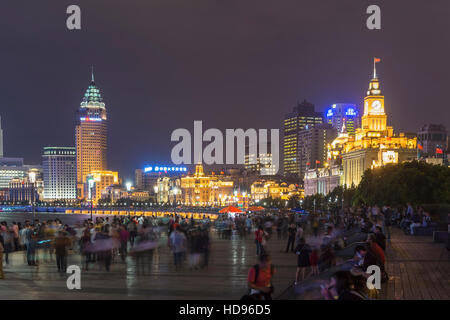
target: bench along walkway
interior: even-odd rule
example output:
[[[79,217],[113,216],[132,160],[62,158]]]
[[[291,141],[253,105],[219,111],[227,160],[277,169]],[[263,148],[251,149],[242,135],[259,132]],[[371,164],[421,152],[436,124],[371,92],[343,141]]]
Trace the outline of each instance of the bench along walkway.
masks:
[[[437,244],[432,242],[432,237],[428,236],[417,236],[405,235],[400,229],[393,227],[391,231],[391,241],[388,243],[386,253],[387,256],[386,269],[390,278],[388,282],[382,285],[381,295],[380,299],[395,300],[446,300],[450,299],[450,262],[447,251],[443,244]]]

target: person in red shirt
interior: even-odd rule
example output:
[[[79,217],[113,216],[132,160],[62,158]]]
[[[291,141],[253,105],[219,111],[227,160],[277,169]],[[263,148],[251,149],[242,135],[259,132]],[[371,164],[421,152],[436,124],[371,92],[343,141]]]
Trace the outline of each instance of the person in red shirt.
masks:
[[[375,234],[370,234],[368,237],[367,244],[368,242],[371,251],[375,253],[378,257],[383,266],[385,265],[385,256],[384,252],[381,247],[377,244]]]
[[[263,241],[264,232],[262,228],[263,227],[258,227],[258,228],[255,232],[255,237],[256,251],[256,255],[262,255],[264,250],[263,247],[262,243]]]
[[[120,245],[121,243],[120,249],[120,253],[122,261],[125,261],[127,254],[127,247],[130,236],[129,232],[127,231],[125,226],[123,224],[120,229],[120,234],[119,232],[120,240]]]
[[[266,300],[271,300],[271,295],[273,292],[273,288],[271,280],[275,272],[275,268],[271,263],[271,257],[267,254],[263,254],[259,256],[259,263],[255,265],[249,270],[248,275],[248,286],[250,290],[250,294],[257,299]]]

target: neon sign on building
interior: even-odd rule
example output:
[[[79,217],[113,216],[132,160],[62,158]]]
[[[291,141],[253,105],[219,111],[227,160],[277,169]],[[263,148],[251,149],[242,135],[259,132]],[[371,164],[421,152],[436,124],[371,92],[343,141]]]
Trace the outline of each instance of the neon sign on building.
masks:
[[[187,172],[187,168],[185,167],[178,167],[170,166],[172,167],[164,166],[151,166],[144,168],[144,172]]]

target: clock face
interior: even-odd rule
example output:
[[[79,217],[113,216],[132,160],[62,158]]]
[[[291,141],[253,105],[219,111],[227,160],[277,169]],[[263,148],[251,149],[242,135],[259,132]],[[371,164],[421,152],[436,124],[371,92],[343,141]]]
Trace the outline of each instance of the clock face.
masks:
[[[371,106],[373,111],[380,111],[381,109],[381,102],[378,100],[374,100],[376,101],[373,101]]]

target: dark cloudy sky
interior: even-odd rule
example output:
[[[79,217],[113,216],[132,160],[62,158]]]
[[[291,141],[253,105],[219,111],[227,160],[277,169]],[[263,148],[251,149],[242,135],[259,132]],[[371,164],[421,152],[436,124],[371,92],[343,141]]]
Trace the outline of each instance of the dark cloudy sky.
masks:
[[[450,128],[449,95],[450,71],[450,0],[415,1],[407,0],[384,1],[346,0],[103,0],[15,0],[0,2],[0,107],[6,156],[24,157],[27,163],[40,163],[42,146],[65,146],[74,144],[75,113],[90,79],[90,66],[95,65],[96,79],[107,105],[109,121],[109,168],[120,172],[126,178],[131,178],[135,169],[147,163],[169,163],[171,146],[170,135],[175,128],[186,128],[193,131],[193,120],[203,120],[206,128],[280,128],[284,113],[289,112],[298,100],[308,99],[321,111],[334,102],[361,103],[370,79],[373,56],[380,57],[379,72],[389,123],[394,129],[415,132],[425,123],[442,123]],[[371,4],[379,4],[382,10],[382,31],[366,30],[366,7]],[[69,31],[66,27],[66,7],[72,4],[80,5],[82,12],[82,31]]]

